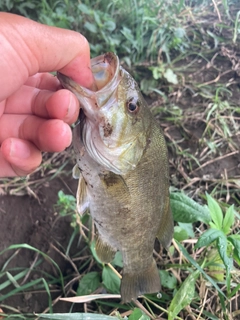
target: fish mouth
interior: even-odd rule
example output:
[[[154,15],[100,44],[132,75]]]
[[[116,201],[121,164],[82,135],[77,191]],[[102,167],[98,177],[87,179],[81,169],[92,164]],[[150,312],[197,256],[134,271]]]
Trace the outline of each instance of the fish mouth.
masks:
[[[84,87],[77,83],[69,77],[64,75],[58,71],[57,77],[63,87],[71,91],[76,94],[82,106],[84,111],[87,111],[86,100],[91,99],[95,100],[98,108],[101,108],[115,92],[119,83],[121,79],[120,65],[118,56],[111,52],[107,53],[91,59],[91,68],[94,80],[95,81],[92,87],[94,88],[93,90]]]

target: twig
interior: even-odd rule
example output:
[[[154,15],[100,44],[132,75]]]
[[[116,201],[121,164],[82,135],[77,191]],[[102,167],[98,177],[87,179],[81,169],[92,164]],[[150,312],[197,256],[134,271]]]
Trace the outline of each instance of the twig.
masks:
[[[149,312],[137,299],[136,301],[135,299],[134,304],[146,314],[152,319],[154,319],[152,320],[156,319],[156,317],[152,317],[154,316],[150,313]]]
[[[206,166],[219,160],[221,160],[228,157],[238,153],[240,152],[237,150],[236,151],[229,153],[223,156],[220,156],[214,159],[208,161],[199,167],[189,173],[191,174],[201,169]]]
[[[221,16],[216,3],[215,0],[212,0],[214,6],[218,16],[219,22],[222,22]]]
[[[116,275],[121,279],[122,279],[122,277],[118,272],[111,264],[112,263],[109,263],[107,264]]]

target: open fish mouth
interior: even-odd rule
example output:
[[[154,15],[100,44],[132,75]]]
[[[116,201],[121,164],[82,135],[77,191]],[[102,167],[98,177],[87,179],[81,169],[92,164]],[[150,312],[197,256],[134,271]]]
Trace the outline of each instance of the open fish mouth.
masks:
[[[57,75],[58,78],[63,87],[70,90],[76,94],[83,108],[84,112],[88,112],[86,105],[86,100],[91,99],[97,100],[96,101],[98,109],[105,105],[105,104],[114,93],[121,79],[120,65],[118,57],[112,52],[107,53],[91,59],[91,68],[93,75],[95,81],[92,86],[92,89],[86,88],[77,83],[70,78],[58,72]]]

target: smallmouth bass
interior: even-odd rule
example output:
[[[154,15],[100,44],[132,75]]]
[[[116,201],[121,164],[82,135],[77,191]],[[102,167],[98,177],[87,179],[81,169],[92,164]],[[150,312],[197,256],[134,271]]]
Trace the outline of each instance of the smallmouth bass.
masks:
[[[169,174],[167,149],[162,131],[156,122],[140,92],[137,84],[127,71],[121,67],[117,56],[112,53],[107,53],[91,60],[91,67],[95,80],[96,90],[91,90],[81,86],[69,78],[59,73],[58,77],[63,87],[70,90],[77,96],[81,107],[79,124],[74,128],[73,137],[73,142],[79,173],[79,181],[77,195],[77,203],[78,213],[83,214],[88,208],[95,223],[98,233],[96,244],[96,252],[102,263],[108,263],[112,261],[117,250],[122,251],[123,261],[123,275],[121,283],[121,296],[123,302],[129,302],[137,298],[141,294],[158,292],[161,288],[159,274],[153,255],[154,244],[156,236],[163,246],[167,248],[171,241],[173,234],[173,220],[169,203]]]

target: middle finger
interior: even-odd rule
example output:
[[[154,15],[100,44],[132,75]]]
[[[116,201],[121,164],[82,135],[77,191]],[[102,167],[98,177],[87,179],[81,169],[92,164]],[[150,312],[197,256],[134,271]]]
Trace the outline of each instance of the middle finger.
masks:
[[[47,90],[42,90],[29,86],[24,85],[22,87],[6,100],[5,113],[10,114],[32,114],[42,118],[49,119],[60,119],[70,124],[76,121],[79,109],[79,104],[77,99],[74,94],[67,90],[63,89],[54,92]]]

